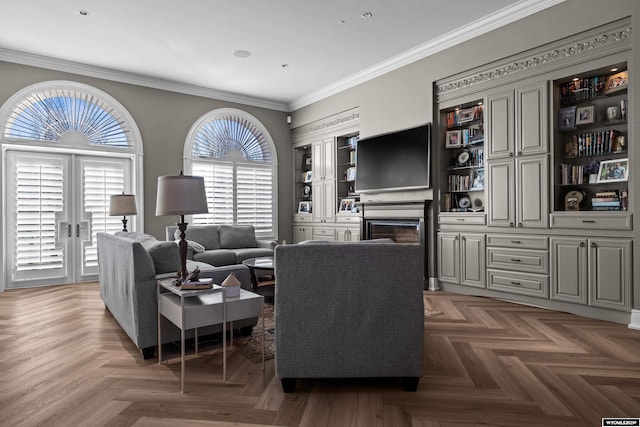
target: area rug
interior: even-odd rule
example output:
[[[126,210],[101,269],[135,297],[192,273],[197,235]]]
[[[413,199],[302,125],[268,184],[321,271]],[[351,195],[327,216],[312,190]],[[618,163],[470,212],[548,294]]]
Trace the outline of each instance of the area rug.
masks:
[[[261,355],[262,339],[262,322],[260,319],[253,329],[252,334],[248,336],[234,336],[234,340],[233,345],[235,350],[241,353],[254,363],[258,363],[262,361]],[[275,351],[274,309],[273,305],[265,303],[264,310],[264,322],[265,332],[264,336],[265,342],[265,360],[273,359]]]

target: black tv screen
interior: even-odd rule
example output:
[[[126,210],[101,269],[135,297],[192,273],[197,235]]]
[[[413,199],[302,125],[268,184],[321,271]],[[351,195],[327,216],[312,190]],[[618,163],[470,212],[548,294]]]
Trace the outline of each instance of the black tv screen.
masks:
[[[430,123],[421,126],[362,139],[358,142],[357,153],[357,164],[356,191],[360,193],[430,188]]]

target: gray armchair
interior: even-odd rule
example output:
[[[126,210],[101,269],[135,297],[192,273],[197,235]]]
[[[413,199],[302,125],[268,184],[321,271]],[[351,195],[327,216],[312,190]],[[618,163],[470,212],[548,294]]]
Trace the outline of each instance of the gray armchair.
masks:
[[[417,245],[361,242],[287,245],[276,247],[275,254],[276,289],[275,294],[276,371],[285,392],[295,391],[296,378],[402,377],[406,391],[415,391],[422,373],[424,316],[423,297],[423,267],[424,247]]]

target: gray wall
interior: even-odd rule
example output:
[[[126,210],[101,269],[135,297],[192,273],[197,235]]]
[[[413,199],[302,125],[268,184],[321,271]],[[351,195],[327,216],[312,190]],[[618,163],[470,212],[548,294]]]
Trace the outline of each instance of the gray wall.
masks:
[[[144,187],[144,231],[164,240],[165,236],[164,226],[174,224],[179,217],[155,217],[155,210],[157,176],[177,174],[183,167],[183,149],[187,134],[193,124],[205,113],[218,108],[236,108],[247,112],[257,118],[267,129],[275,142],[279,166],[278,171],[278,184],[279,238],[291,241],[292,227],[290,208],[293,204],[292,195],[291,144],[289,126],[286,122],[286,113],[278,111],[143,87],[9,63],[0,61],[0,105],[24,87],[40,82],[52,80],[70,80],[87,84],[106,92],[122,104],[133,117],[140,131],[143,143]]]

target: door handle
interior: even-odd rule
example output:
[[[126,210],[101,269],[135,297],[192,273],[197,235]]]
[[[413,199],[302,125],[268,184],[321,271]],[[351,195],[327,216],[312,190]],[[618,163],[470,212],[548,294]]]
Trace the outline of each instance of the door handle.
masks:
[[[68,224],[68,237],[71,238],[72,236],[72,225],[70,224]]]
[[[80,224],[76,224],[76,237],[79,238],[80,236]]]

